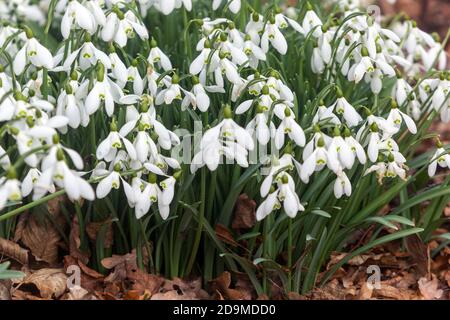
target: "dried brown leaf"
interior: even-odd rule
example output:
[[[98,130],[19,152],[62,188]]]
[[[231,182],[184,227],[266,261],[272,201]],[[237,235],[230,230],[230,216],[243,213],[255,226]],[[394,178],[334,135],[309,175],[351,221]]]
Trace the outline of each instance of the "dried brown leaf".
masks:
[[[24,285],[33,285],[38,289],[41,298],[47,299],[58,298],[63,295],[67,288],[67,277],[63,269],[55,269],[45,268],[37,271],[27,276],[20,282],[18,287],[22,287]]]
[[[142,294],[148,292],[152,295],[158,292],[164,282],[164,280],[162,277],[146,273],[146,272],[134,266],[127,264],[127,277],[132,283],[132,289],[138,291]]]
[[[251,228],[255,225],[256,221],[256,202],[252,199],[249,198],[247,194],[241,194],[238,199],[235,206],[234,213],[234,218],[232,222],[232,228],[236,230],[237,229],[247,229]]]
[[[215,229],[216,236],[222,241],[234,247],[238,247],[239,245],[234,239],[233,235],[232,234],[228,228],[223,225],[219,224],[216,224]]]
[[[88,236],[91,240],[95,242],[97,239],[98,234],[100,231],[102,227],[106,226],[107,230],[105,234],[104,240],[104,244],[105,248],[111,248],[113,243],[113,231],[112,224],[110,219],[108,219],[108,220],[100,222],[92,222],[87,224],[86,227],[86,232]]]
[[[433,273],[431,281],[425,277],[420,278],[418,282],[419,289],[421,294],[426,300],[430,300],[439,299],[441,298],[443,294],[443,290],[439,288],[439,282],[436,276]]]
[[[0,301],[7,300],[11,300],[10,285],[6,281],[2,280],[0,282]]]
[[[193,292],[189,292],[186,294],[179,294],[177,290],[172,290],[162,293],[157,293],[152,295],[151,300],[197,300],[198,298]]]
[[[401,289],[388,285],[382,284],[380,289],[375,289],[374,292],[377,296],[399,300],[410,300],[412,297],[414,293],[413,291],[406,289]]]
[[[357,297],[358,300],[367,300],[372,298],[373,291],[373,287],[371,286],[369,287],[367,282],[365,280],[361,285],[361,287]]]
[[[210,297],[206,291],[202,289],[202,282],[201,278],[197,278],[192,280],[186,280],[176,277],[171,280],[165,280],[162,289],[165,292],[176,290],[179,294],[193,296],[199,299],[209,299]]]
[[[230,288],[231,282],[231,275],[229,272],[225,271],[218,277],[214,279],[210,282],[211,289],[215,292],[221,297],[232,300],[243,300],[246,296],[245,292],[235,289]]]
[[[23,265],[28,265],[28,250],[25,249],[21,247],[16,243],[12,241],[1,238],[0,239],[0,257],[4,255],[10,258],[15,260]]]
[[[59,262],[58,253],[59,244],[61,237],[57,230],[52,226],[51,222],[46,219],[40,223],[35,216],[31,215],[27,221],[26,225],[23,231],[21,240],[31,251],[36,260],[46,262],[53,266]]]
[[[69,249],[70,255],[83,263],[86,264],[89,262],[90,253],[88,252],[83,252],[80,248],[81,244],[80,235],[80,228],[79,224],[78,219],[75,215],[72,221],[70,230],[69,241]]]

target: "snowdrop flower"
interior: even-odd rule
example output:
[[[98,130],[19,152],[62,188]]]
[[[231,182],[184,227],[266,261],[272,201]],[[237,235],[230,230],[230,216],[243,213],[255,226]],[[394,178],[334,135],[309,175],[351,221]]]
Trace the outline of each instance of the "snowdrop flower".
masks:
[[[264,113],[266,109],[260,105],[259,105],[257,109],[257,113],[255,117],[248,123],[245,129],[249,132],[250,135],[256,134],[256,138],[258,142],[262,145],[267,145],[269,142],[271,137],[275,135],[276,130],[272,121],[269,125],[267,124],[268,120],[266,114]]]
[[[319,122],[328,120],[331,123],[335,125],[339,125],[342,123],[341,122],[337,116],[333,113],[333,108],[328,108],[325,106],[323,101],[321,101],[317,111],[312,121],[313,124],[317,124]]]
[[[170,212],[170,205],[174,197],[175,188],[176,180],[174,177],[169,177],[164,180],[160,182],[161,192],[159,195],[158,202],[158,206],[159,212],[164,221],[167,219]]]
[[[417,128],[413,119],[406,114],[399,110],[398,106],[395,100],[391,100],[391,110],[388,116],[387,121],[393,124],[393,126],[397,128],[397,130],[400,130],[401,125],[403,121],[405,122],[408,129],[412,134],[416,134],[417,132]]]
[[[439,140],[437,144],[437,149],[432,158],[432,160],[428,168],[428,174],[431,178],[435,175],[437,167],[438,166],[442,168],[449,168],[450,170],[450,154],[443,147],[442,143]]]
[[[272,212],[281,208],[281,205],[278,199],[278,195],[279,191],[278,190],[274,190],[273,192],[269,194],[265,200],[261,203],[257,209],[256,214],[257,221],[261,221],[262,220],[266,217]]]
[[[181,89],[179,82],[180,80],[178,74],[173,74],[170,84],[168,84],[166,82],[167,88],[160,91],[156,97],[155,101],[156,105],[160,105],[163,103],[167,104],[167,105],[171,104],[174,100],[182,100]]]
[[[105,68],[103,64],[99,62],[97,65],[97,77],[91,91],[87,94],[85,102],[85,108],[89,115],[94,114],[98,110],[100,106],[104,104],[107,115],[111,117],[114,112],[114,104],[120,100],[123,94],[119,86],[112,81],[106,76]],[[80,96],[88,89],[89,83],[89,79],[87,79],[80,87],[78,91],[77,90],[77,95]]]
[[[219,66],[214,70],[215,75],[216,83],[219,87],[224,87],[223,75],[224,73],[226,77],[233,85],[241,85],[243,81],[242,80],[239,74],[238,68],[233,62],[228,59],[226,54],[220,51],[219,56],[220,60],[219,61]]]
[[[427,45],[431,47],[435,44],[435,42],[431,35],[421,30],[417,27],[417,23],[414,21],[408,21],[408,29],[404,46],[408,52],[414,54],[419,46]]]
[[[128,80],[128,72],[127,68],[124,63],[121,59],[117,54],[113,46],[110,46],[110,51],[111,51],[108,57],[111,64],[111,76],[115,79],[117,84],[120,88],[124,88]]]
[[[192,0],[154,0],[149,2],[155,6],[155,7],[165,15],[169,15],[175,9],[181,8],[183,4],[187,11],[191,11],[192,9]]]
[[[144,133],[138,135],[135,140],[135,145],[138,136],[142,136],[141,139],[145,135],[149,137],[146,130],[151,129],[157,136],[159,146],[166,150],[170,150],[173,145],[178,145],[180,141],[177,135],[168,129],[160,122],[156,120],[156,114],[154,108],[149,108],[149,106],[144,103],[141,107],[141,113],[131,107],[127,108],[127,118],[128,122],[121,128],[119,134],[122,136],[126,136],[136,128]],[[147,152],[152,151],[151,154],[156,155],[157,152],[153,152],[152,150],[156,150],[151,143]],[[143,142],[146,141],[150,144],[151,137],[150,140],[144,139]]]
[[[368,146],[367,153],[370,161],[375,162],[377,161],[379,155],[380,147],[380,138],[378,126],[377,127],[376,123],[372,123],[370,127],[369,141]]]
[[[335,127],[334,132],[334,136],[331,141],[328,147],[328,153],[330,159],[338,160],[340,164],[343,168],[352,169],[355,159],[355,154],[350,147],[345,141],[343,137],[342,139],[341,133],[338,127]],[[334,171],[339,171],[336,166],[332,164]]]
[[[446,78],[442,73],[438,82],[435,82],[435,88],[434,92],[432,96],[432,105],[435,110],[440,113],[442,121],[446,123],[450,121],[450,101],[449,97],[450,87],[450,77]],[[426,100],[426,98],[422,100]]]
[[[152,204],[156,203],[161,196],[161,191],[157,183],[157,177],[155,173],[150,173],[148,177],[148,183],[146,183],[142,193],[138,194],[135,209],[136,218],[139,219],[143,217],[149,211]],[[168,214],[164,210],[163,215]]]
[[[80,124],[84,127],[88,126],[89,120],[89,116],[86,110],[84,104],[80,100],[76,98],[73,91],[73,87],[69,84],[67,84],[65,89],[59,96],[57,101],[56,114],[58,115],[67,117],[68,121],[68,125],[72,128],[79,128]]]
[[[286,151],[281,158],[274,157],[271,162],[270,170],[266,177],[263,181],[260,188],[260,193],[261,197],[265,197],[268,195],[275,180],[275,182],[279,181],[284,175],[287,171],[291,170],[295,167],[297,173],[301,173],[301,164],[297,161],[295,159],[292,155],[292,147],[289,143],[286,148]]]
[[[355,81],[355,83],[359,83],[365,76],[369,81],[371,78],[371,88],[374,93],[379,93],[381,90],[381,78],[383,74],[387,75],[389,77],[395,76],[395,70],[384,60],[384,56],[379,53],[376,60],[369,57],[369,53],[367,48],[363,47],[361,50],[361,58],[360,62],[352,66],[349,71],[348,76],[349,81]]]
[[[292,140],[299,146],[303,147],[306,142],[305,134],[300,126],[295,120],[294,114],[292,113],[291,109],[286,106],[283,114],[275,111],[277,115],[282,121],[279,127],[277,128],[275,138],[275,144],[276,148],[280,149],[284,144],[285,135],[287,134],[291,140]]]
[[[66,9],[63,17],[61,23],[61,33],[64,39],[68,39],[71,31],[77,27],[86,30],[91,35],[95,33],[97,27],[97,23],[93,15],[90,11],[82,5],[76,0],[71,0],[68,5]]]
[[[322,22],[312,8],[312,7],[308,2],[307,4],[307,9],[308,9],[303,20],[302,26],[305,34],[311,33],[309,32],[314,29],[313,35],[316,37],[320,36],[321,29],[317,27],[322,26]]]
[[[172,69],[172,65],[170,59],[163,53],[161,49],[158,48],[157,43],[152,37],[150,44],[151,47],[149,55],[147,59],[148,63],[151,65],[159,64],[162,68],[164,71],[168,71]]]
[[[336,198],[339,199],[345,194],[347,197],[351,196],[352,190],[352,186],[350,181],[347,176],[343,170],[338,170],[337,175],[337,177],[334,184],[334,193]]]
[[[137,18],[132,11],[128,11],[124,14],[118,7],[114,7],[111,13],[107,16],[105,24],[102,30],[101,35],[102,39],[106,42],[114,41],[117,45],[121,47],[125,47],[127,43],[128,39],[134,37],[135,33],[142,39],[145,40],[149,38],[148,32],[146,28]]]
[[[287,52],[288,46],[285,38],[277,26],[274,18],[270,18],[272,19],[267,23],[265,27],[264,32],[261,38],[261,48],[263,52],[267,53],[269,49],[269,42],[281,55],[285,55]]]
[[[291,177],[285,173],[281,179],[279,183],[279,190],[278,197],[279,201],[283,203],[283,208],[286,214],[291,218],[295,218],[299,211],[304,211],[305,209],[301,203],[299,197],[295,192],[295,188],[293,186],[293,182]]]
[[[100,50],[95,47],[91,41],[90,37],[91,36],[87,34],[84,39],[85,41],[83,45],[78,49],[71,53],[64,62],[62,68],[56,68],[53,70],[59,71],[63,70],[65,71],[69,71],[75,61],[78,60],[80,66],[83,71],[94,65],[99,61],[108,69],[112,68],[111,67],[111,62],[107,54]]]
[[[244,47],[243,49],[245,54],[247,55],[249,63],[249,66],[255,69],[258,67],[259,61],[266,61],[266,55],[263,50],[252,41],[250,35],[246,35],[245,40]]]
[[[31,194],[31,193],[35,187],[41,175],[41,172],[36,168],[30,168],[21,185],[21,190],[23,198],[24,197],[26,197]],[[51,187],[50,191],[51,193],[55,192],[55,188],[52,184]]]
[[[281,13],[281,10],[277,9],[277,13],[274,18],[275,18],[276,23],[280,29],[284,29],[288,27],[289,25],[296,31],[302,34],[306,33],[305,32],[301,25],[299,23],[285,15]]]
[[[356,156],[356,157],[361,164],[365,164],[367,160],[367,157],[365,152],[363,148],[359,142],[353,137],[351,135],[351,131],[347,128],[345,128],[344,133],[344,138],[345,142],[350,149],[353,153],[354,157]]]
[[[313,51],[311,62],[311,67],[312,71],[316,74],[321,74],[324,72],[326,64],[321,54],[320,50],[318,46],[314,46]]]
[[[251,40],[255,45],[259,45],[260,43],[260,34],[262,34],[264,29],[264,17],[256,12],[254,12],[251,16],[245,28],[245,33],[249,36]]]
[[[325,148],[325,142],[323,137],[320,137],[317,141],[316,145],[316,149],[308,156],[302,166],[302,170],[300,174],[301,179],[304,183],[308,183],[310,177],[315,171],[319,171],[323,169],[327,164],[330,169],[334,171],[338,167],[339,163],[337,159],[330,157],[329,153]]]
[[[325,147],[329,147],[328,146],[331,142],[331,138],[327,135],[321,132],[320,128],[318,125],[314,125],[313,130],[314,128],[314,133],[312,138],[306,145],[303,150],[302,155],[303,161],[307,161],[306,160],[313,152],[319,140],[322,139],[325,144]]]
[[[136,156],[138,160],[142,163],[148,161],[150,155],[156,156],[158,153],[157,147],[155,143],[151,138],[148,133],[143,130],[139,130],[135,138],[133,145],[136,151]]]
[[[252,138],[248,132],[233,121],[231,107],[227,105],[224,110],[224,118],[219,124],[205,132],[200,143],[200,150],[194,157],[191,164],[191,172],[194,172],[198,169],[206,165],[210,171],[216,170],[223,154],[228,160],[236,160],[237,164],[243,167],[247,167],[248,163],[247,159],[248,151],[254,149],[254,143]]]
[[[365,176],[373,172],[376,172],[378,183],[381,184],[383,180],[386,175],[387,169],[387,165],[383,160],[381,156],[377,159],[377,160],[376,164],[374,164],[367,169],[364,174],[364,176]]]
[[[414,95],[412,87],[402,78],[400,74],[399,75],[398,73],[396,82],[392,90],[392,95],[395,99],[398,105],[401,106],[407,101],[409,94]]]
[[[139,72],[138,67],[137,69],[138,63],[138,62],[135,58],[131,63],[130,67],[127,70],[128,78],[127,76],[127,81],[131,82],[133,86],[133,93],[140,96],[143,92],[144,88],[144,81]]]
[[[440,70],[445,70],[447,65],[447,55],[441,44],[437,43],[436,43],[427,51],[422,47],[419,48],[422,59],[423,64],[425,69],[428,70],[432,69],[434,65],[433,65],[437,60],[437,68]]]
[[[69,169],[65,161],[65,158],[62,149],[58,149],[56,153],[56,161],[50,163],[47,167],[43,166],[41,175],[36,183],[34,190],[33,200],[40,199],[53,189],[53,183],[57,186],[65,189],[69,199],[74,201],[83,198],[87,200],[93,201],[95,197],[95,194],[90,184],[83,179],[75,172]]]
[[[199,49],[201,51],[199,55],[194,59],[190,65],[189,72],[193,75],[197,75],[201,73],[206,74],[206,72],[205,68],[208,64],[217,65],[219,60],[219,57],[217,52],[213,53],[212,58],[211,56],[211,61],[209,61],[211,50],[211,44],[210,42],[207,38],[203,43],[203,47]],[[205,84],[205,82],[201,83]]]
[[[386,173],[386,176],[392,178],[399,177],[403,180],[406,180],[406,172],[405,167],[406,167],[403,162],[404,159],[400,161],[397,158],[396,160],[393,154],[389,154],[388,157],[388,165]]]
[[[381,130],[383,134],[383,137],[389,137],[393,135],[398,132],[397,128],[390,122],[383,118],[378,116],[374,116],[366,107],[365,110],[366,114],[367,112],[367,117],[363,124],[358,131],[355,139],[362,142],[363,134],[366,130],[366,128],[370,128],[375,122],[377,129]]]
[[[98,183],[96,190],[96,194],[98,199],[102,199],[106,197],[110,193],[112,189],[119,189],[122,182],[124,189],[124,191],[127,197],[127,199],[133,203],[134,197],[133,189],[123,178],[119,173],[121,169],[120,165],[116,164],[111,172]]]
[[[15,171],[11,169],[8,173],[8,179],[2,178],[0,180],[0,211],[4,208],[7,202],[7,201],[16,202],[21,200],[22,196],[20,187],[21,183],[15,176]]]
[[[114,120],[111,124],[111,131],[105,140],[104,140],[99,144],[96,152],[96,156],[98,160],[106,159],[104,161],[111,162],[115,158],[118,151],[120,149],[124,146],[130,158],[133,160],[137,159],[136,151],[132,143],[118,132],[117,131],[117,127]]]
[[[13,68],[16,75],[20,75],[23,71],[27,63],[30,63],[39,68],[44,67],[48,69],[52,69],[54,65],[53,64],[53,59],[52,55],[49,50],[42,45],[35,39],[31,30],[28,27],[25,32],[27,38],[23,47],[19,51],[15,57],[13,63]]]
[[[10,157],[9,156],[6,152],[2,146],[0,146],[0,166],[6,171],[11,165]]]
[[[333,110],[338,114],[342,115],[344,118],[348,126],[351,127],[357,126],[362,120],[362,118],[359,114],[354,108],[346,99],[343,95],[341,90],[337,88],[337,98],[336,102],[332,105],[332,110]]]
[[[293,103],[294,99],[294,95],[291,89],[285,84],[280,80],[279,76],[276,72],[272,72],[270,76],[267,80],[266,84],[270,89],[274,89],[276,92],[272,90],[270,90],[270,94],[274,95],[277,99],[281,99],[286,101],[290,103]]]
[[[240,11],[241,5],[241,0],[226,0],[228,4],[228,7],[232,13],[236,14]],[[222,4],[223,0],[213,0],[212,5],[213,10],[217,10],[220,6]]]
[[[191,104],[194,109],[198,108],[202,112],[207,111],[210,105],[210,99],[205,90],[198,77],[193,76],[192,80],[194,85],[192,89],[192,92],[188,92],[184,90],[185,96],[182,102],[182,107],[184,111]]]

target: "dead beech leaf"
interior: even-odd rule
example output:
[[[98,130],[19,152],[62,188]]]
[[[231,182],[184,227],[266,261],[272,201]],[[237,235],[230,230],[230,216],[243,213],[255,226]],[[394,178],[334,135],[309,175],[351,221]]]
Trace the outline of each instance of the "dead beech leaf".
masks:
[[[238,199],[235,206],[234,213],[234,218],[232,222],[232,228],[236,230],[239,229],[247,229],[251,228],[255,225],[256,221],[256,202],[249,198],[247,194],[241,194]]]
[[[134,249],[132,252],[125,255],[114,255],[108,258],[104,258],[101,262],[103,266],[107,269],[114,270],[104,280],[111,283],[119,281],[124,281],[127,277],[127,265],[129,265],[133,268],[137,269],[136,258],[136,252]]]
[[[194,293],[190,292],[186,294],[179,294],[177,290],[172,290],[162,293],[156,293],[152,295],[150,300],[196,300],[198,299]]]
[[[103,227],[107,228],[104,238],[104,244],[105,248],[111,248],[113,243],[113,231],[112,224],[111,220],[105,220],[107,221],[99,222],[92,222],[87,224],[86,227],[86,232],[88,236],[91,240],[95,242],[97,239],[98,234]]]
[[[0,281],[0,301],[7,300],[11,300],[10,285],[9,283],[8,285],[6,281]]]
[[[18,287],[28,284],[34,285],[38,289],[41,298],[47,299],[58,298],[63,295],[67,288],[67,277],[63,269],[55,269],[45,268],[37,271],[31,274],[26,277],[20,282]]]
[[[21,247],[16,243],[12,241],[1,238],[0,239],[0,256],[4,255],[10,258],[15,260],[23,265],[28,265],[28,250],[25,249]]]
[[[132,289],[138,291],[142,294],[148,292],[152,295],[158,292],[162,285],[164,281],[162,277],[155,275],[146,273],[146,272],[134,266],[127,264],[127,277],[132,283]]]
[[[436,276],[433,273],[431,281],[425,277],[423,277],[419,279],[418,284],[420,292],[425,299],[428,300],[440,299],[441,298],[443,294],[443,290],[438,288],[439,286],[439,282]]]
[[[46,262],[53,265],[58,263],[58,244],[61,239],[60,235],[56,229],[50,224],[52,223],[45,218],[43,222],[39,222],[35,216],[31,215],[27,221],[26,226],[23,231],[21,240],[31,251],[36,260]]]
[[[365,281],[363,281],[361,285],[361,287],[357,297],[358,300],[367,300],[372,298],[373,291],[373,287],[369,287],[367,282]]]
[[[165,292],[171,291],[175,290],[178,294],[191,296],[197,299],[209,299],[210,297],[206,291],[202,289],[202,281],[200,277],[192,280],[186,280],[176,277],[171,280],[165,280],[162,289]]]
[[[72,221],[70,230],[69,241],[69,249],[70,255],[85,264],[89,262],[90,253],[88,252],[83,252],[80,247],[81,246],[80,233],[80,226],[78,220],[78,219],[75,215]]]
[[[238,247],[239,245],[234,239],[234,238],[232,234],[228,228],[221,224],[216,224],[215,228],[215,232],[218,238],[225,243],[226,243],[234,247]]]
[[[239,290],[230,288],[231,282],[231,274],[227,271],[225,271],[218,277],[214,279],[210,282],[211,289],[219,295],[219,298],[222,297],[226,299],[235,300],[242,300],[245,298],[245,294]]]
[[[374,292],[377,296],[399,300],[410,300],[413,295],[414,291],[413,293],[411,290],[404,289],[400,289],[389,285],[382,284],[380,289],[375,289]]]

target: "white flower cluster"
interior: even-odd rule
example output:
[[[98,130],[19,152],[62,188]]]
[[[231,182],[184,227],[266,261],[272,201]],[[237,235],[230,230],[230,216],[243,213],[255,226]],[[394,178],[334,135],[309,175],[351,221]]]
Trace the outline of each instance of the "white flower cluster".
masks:
[[[167,219],[174,196],[176,183],[181,174],[181,165],[176,159],[166,156],[181,139],[163,123],[160,110],[167,105],[180,104],[182,112],[194,111],[208,112],[213,97],[229,92],[233,106],[222,106],[222,118],[204,133],[190,167],[192,173],[205,166],[212,171],[217,169],[223,157],[247,168],[251,152],[266,146],[282,154],[267,161],[269,173],[262,183],[260,193],[264,200],[256,211],[259,221],[281,207],[290,218],[305,209],[297,192],[296,180],[308,184],[315,172],[328,169],[335,175],[334,192],[336,198],[352,195],[352,186],[347,173],[356,166],[370,162],[366,174],[376,172],[380,182],[386,177],[407,178],[406,161],[395,140],[405,127],[414,135],[417,131],[415,121],[425,112],[439,112],[443,121],[450,121],[449,77],[443,72],[412,87],[398,70],[402,67],[408,74],[438,67],[445,70],[446,58],[441,45],[409,21],[393,32],[382,27],[366,14],[359,14],[355,7],[347,6],[342,25],[330,20],[324,23],[309,4],[301,24],[292,18],[292,7],[284,13],[277,8],[264,16],[254,12],[243,30],[239,30],[233,21],[225,18],[196,20],[202,39],[196,44],[197,55],[189,65],[189,74],[176,74],[170,59],[150,37],[142,18],[152,6],[165,15],[182,6],[191,11],[191,0],[146,0],[132,1],[64,0],[57,3],[63,45],[53,54],[36,39],[29,28],[19,29],[11,25],[0,28],[0,47],[5,47],[1,61],[11,68],[0,68],[0,137],[8,135],[15,141],[19,157],[30,168],[22,180],[17,173],[21,161],[13,162],[11,156],[16,151],[0,146],[0,164],[5,172],[0,177],[0,209],[33,193],[33,199],[39,199],[58,188],[64,188],[71,200],[103,198],[122,186],[129,205],[140,219],[154,207],[163,219]],[[310,70],[332,81],[340,74],[355,86],[364,80],[377,98],[383,88],[383,79],[390,78],[395,82],[388,112],[374,115],[366,106],[353,105],[348,95],[337,85],[316,106],[312,123],[304,123],[296,104],[298,99],[278,72],[265,66],[269,54],[287,55],[288,49],[288,33],[313,43]],[[62,143],[61,135],[70,134],[71,130],[87,132],[96,158],[89,181],[82,179],[85,161],[79,154]],[[441,145],[428,173],[433,176],[437,166],[449,166],[449,157]],[[146,54],[131,58],[122,54],[131,40],[142,44]],[[225,4],[234,14],[240,10],[241,1],[233,0]],[[240,115],[246,115],[248,120],[244,127],[238,125]],[[61,79],[55,91],[50,79]],[[214,0],[212,4],[216,10],[224,2]],[[95,194],[89,183],[97,183]]]
[[[37,2],[32,0],[10,0],[6,1],[0,1],[0,20],[12,22],[16,23],[23,21],[30,21],[43,25],[45,24],[47,9],[51,0],[45,0]]]

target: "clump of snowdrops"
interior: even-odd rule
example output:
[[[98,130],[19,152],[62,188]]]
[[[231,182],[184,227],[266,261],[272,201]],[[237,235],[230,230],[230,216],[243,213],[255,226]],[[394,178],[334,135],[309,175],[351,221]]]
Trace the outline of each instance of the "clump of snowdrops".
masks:
[[[70,199],[59,204],[69,222],[75,214],[80,228],[81,249],[92,252],[91,264],[102,272],[101,259],[112,254],[123,254],[136,249],[140,266],[168,276],[200,275],[206,282],[224,270],[246,272],[258,294],[270,291],[271,283],[281,284],[286,291],[307,291],[319,284],[316,279],[333,251],[345,250],[353,242],[356,230],[373,226],[373,233],[345,258],[321,277],[322,284],[348,259],[379,244],[417,234],[425,241],[432,239],[434,230],[444,221],[440,215],[450,196],[448,173],[450,154],[437,135],[427,131],[434,120],[450,122],[450,75],[443,40],[420,30],[415,22],[403,16],[386,22],[358,7],[357,1],[300,1],[296,7],[289,7],[282,1],[109,0],[13,1],[0,3],[0,166],[0,236],[10,237],[19,213],[48,214],[45,203],[53,199]],[[257,203],[255,224],[233,231],[238,246],[222,242],[213,228],[219,223],[230,229],[237,198],[244,192]],[[106,247],[103,230],[94,245],[87,242],[84,227],[88,222],[112,223],[115,245]],[[426,138],[435,142],[437,149],[417,155],[416,150]],[[441,184],[430,184],[430,176],[442,175]],[[380,209],[392,202],[392,210],[382,215]]]

